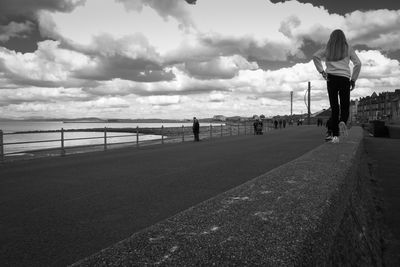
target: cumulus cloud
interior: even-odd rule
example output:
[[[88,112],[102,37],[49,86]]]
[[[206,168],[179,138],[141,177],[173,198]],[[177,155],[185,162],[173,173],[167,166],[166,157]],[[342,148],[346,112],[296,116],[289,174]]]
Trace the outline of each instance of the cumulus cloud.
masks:
[[[153,62],[139,59],[134,60],[116,56],[111,58],[107,57],[96,58],[96,65],[85,67],[74,72],[74,76],[81,79],[97,80],[103,81],[113,79],[121,79],[142,82],[148,82],[169,81],[173,79],[174,77],[173,73],[169,70],[155,64]]]
[[[118,97],[102,97],[100,98],[95,100],[89,101],[82,103],[82,107],[99,108],[105,109],[110,108],[124,108],[129,107],[129,102],[122,98]]]
[[[181,101],[181,96],[177,95],[167,96],[163,95],[165,96],[155,96],[141,97],[137,98],[137,101],[142,104],[159,105],[163,106],[166,105],[170,105],[179,104]]]
[[[46,87],[51,86],[70,86],[74,87],[82,81],[78,81],[69,75],[71,72],[89,65],[93,64],[90,58],[82,54],[72,51],[58,48],[59,44],[57,41],[44,41],[38,44],[38,50],[33,53],[27,53],[23,54],[8,50],[4,48],[0,48],[0,60],[3,64],[3,70],[7,78],[17,84],[40,86]]]
[[[171,49],[176,47],[177,43],[184,37],[185,33],[179,27],[179,23],[175,18],[167,20],[163,19],[154,9],[148,6],[144,6],[142,12],[134,11],[128,11],[120,4],[107,0],[87,0],[85,5],[78,8],[70,14],[45,11],[39,12],[39,24],[42,34],[49,37],[58,39],[78,45],[90,46],[101,40],[95,38],[98,36],[111,36],[114,40],[128,38],[132,35],[142,34],[152,46],[156,48],[158,53],[164,53]],[[133,4],[139,1],[129,1]]]
[[[75,72],[76,77],[87,79],[106,80],[119,78],[122,79],[143,82],[154,82],[166,80],[171,80],[175,77],[169,69],[163,66],[161,57],[149,43],[147,39],[140,33],[117,39],[108,34],[104,34],[99,36],[95,36],[90,46],[73,46],[78,51],[90,54],[94,59],[95,64],[84,67]]]
[[[92,94],[101,93],[105,94],[110,93],[125,95],[131,94],[144,96],[159,95],[171,96],[182,95],[202,95],[209,96],[205,99],[210,102],[222,102],[228,93],[233,95],[237,94],[245,96],[251,96],[256,99],[266,97],[280,101],[288,100],[289,91],[293,91],[301,100],[307,87],[308,80],[312,82],[313,92],[314,99],[327,101],[326,88],[325,82],[316,71],[313,63],[311,61],[307,63],[299,63],[291,67],[272,71],[265,71],[260,69],[254,70],[240,70],[234,78],[228,79],[216,79],[200,80],[186,75],[184,71],[178,68],[172,68],[176,79],[169,82],[168,81],[144,84],[135,82],[126,82],[119,81],[114,89],[107,89],[115,87],[109,82],[101,88],[94,88]],[[358,84],[361,88],[363,81],[374,77],[378,80],[368,86],[390,86],[396,83],[395,79],[388,80],[388,77],[398,77],[399,68],[398,61],[389,59],[378,51],[359,51],[359,55],[365,66],[365,72],[362,71]]]
[[[26,117],[35,116],[40,116],[54,118],[75,118],[84,116],[89,117],[96,116],[104,118],[111,118],[116,116],[120,117],[121,111],[131,108],[130,104],[124,99],[116,97],[102,97],[84,101],[64,101],[42,102],[25,102],[18,104],[11,104],[4,106],[0,105],[0,112],[3,114],[8,114],[8,117],[13,118],[17,118],[21,117],[21,114]]]
[[[305,17],[310,15],[310,12],[299,13],[295,15],[291,15],[281,22],[280,32],[297,43],[302,42],[306,39],[311,40],[318,43],[325,44],[329,38],[330,33],[335,29],[339,28],[343,30],[352,45],[365,45],[371,48],[390,51],[395,51],[399,49],[400,35],[399,27],[400,23],[400,10],[390,10],[384,9],[380,10],[360,11],[355,11],[342,16],[335,14],[329,14],[324,8],[314,8],[312,17],[314,22],[310,23]]]
[[[209,100],[212,102],[224,102],[228,97],[229,96],[225,93],[219,92],[214,92],[216,91],[209,93]]]
[[[158,14],[166,20],[170,17],[174,18],[181,22],[182,26],[188,27],[189,26],[193,26],[192,20],[190,16],[189,9],[186,3],[182,0],[165,0],[161,1],[157,0],[117,0],[115,1],[120,2],[129,10],[142,11],[144,6],[148,6],[156,10]]]
[[[344,30],[351,44],[357,47],[363,66],[356,90],[352,92],[352,97],[364,96],[376,91],[399,87],[399,60],[387,57],[397,53],[399,40],[399,11],[387,10],[356,11],[345,15],[333,14],[323,7],[292,1],[277,4],[263,0],[252,0],[250,4],[245,1],[219,0],[201,0],[195,5],[189,5],[183,0],[109,0],[63,1],[38,0],[35,5],[28,4],[19,11],[14,11],[23,1],[5,0],[8,7],[0,10],[0,14],[19,14],[24,17],[34,13],[29,20],[7,23],[0,27],[0,42],[29,34],[32,27],[39,30],[42,37],[52,39],[39,42],[37,51],[30,53],[18,53],[0,46],[0,112],[7,114],[21,114],[25,112],[61,114],[61,109],[75,108],[87,114],[128,114],[146,117],[157,115],[183,117],[182,113],[208,117],[214,114],[241,115],[288,113],[290,90],[295,94],[295,112],[306,111],[303,100],[308,81],[312,84],[313,109],[328,108],[326,83],[316,71],[310,57],[321,46],[326,42],[332,30],[339,28]],[[38,22],[38,27],[28,21]]]
[[[345,16],[344,28],[347,30],[349,37],[355,44],[364,44],[372,48],[375,48],[383,50],[398,50],[400,41],[400,32],[399,28],[400,22],[400,10],[376,10],[364,12],[356,11]]]
[[[190,61],[185,63],[184,66],[187,72],[192,76],[196,78],[203,79],[211,79],[213,78],[228,79],[232,78],[238,74],[239,70],[249,69],[251,70],[258,69],[258,65],[255,63],[251,63],[241,56],[237,55],[236,56],[226,57],[217,57],[211,60],[206,62],[202,62]]]
[[[380,52],[376,50],[370,50],[366,51],[360,51],[358,54],[363,64],[362,67],[362,72],[361,77],[366,79],[373,78],[381,78],[394,77],[398,77],[398,82],[400,85],[400,65],[398,60],[390,59],[385,56]]]
[[[84,87],[83,91],[93,96],[125,96],[136,93],[139,91],[144,90],[144,87],[142,83],[138,83],[126,80],[116,79],[109,80],[100,82],[96,86]]]
[[[43,87],[35,88],[29,87],[27,88],[6,89],[0,90],[0,106],[4,106],[14,104],[19,104],[32,102],[39,103],[52,103],[62,101],[83,101],[90,100],[90,96],[81,89],[79,88],[41,88]]]

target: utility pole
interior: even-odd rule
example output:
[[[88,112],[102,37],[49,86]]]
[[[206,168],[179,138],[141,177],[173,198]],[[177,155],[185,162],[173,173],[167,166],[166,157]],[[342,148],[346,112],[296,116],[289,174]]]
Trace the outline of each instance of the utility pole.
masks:
[[[311,84],[309,80],[308,85],[308,106],[307,104],[308,108],[308,125],[312,124],[311,123],[311,111],[310,107],[311,101],[310,93],[311,89]]]
[[[291,105],[290,114],[292,118],[293,112],[293,91],[290,92],[291,101]]]

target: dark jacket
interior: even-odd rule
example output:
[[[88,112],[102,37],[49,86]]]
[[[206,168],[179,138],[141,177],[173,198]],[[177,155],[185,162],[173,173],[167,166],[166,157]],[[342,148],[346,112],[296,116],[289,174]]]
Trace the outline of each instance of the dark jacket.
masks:
[[[195,121],[194,119],[193,126],[193,131],[194,133],[198,133],[200,129],[199,123],[197,119]]]

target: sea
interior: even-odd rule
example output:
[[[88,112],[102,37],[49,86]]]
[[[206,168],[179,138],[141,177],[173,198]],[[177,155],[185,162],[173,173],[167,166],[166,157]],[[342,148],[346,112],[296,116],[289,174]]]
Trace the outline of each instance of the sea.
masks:
[[[74,129],[111,128],[160,128],[161,126],[168,127],[179,127],[183,126],[187,127],[192,126],[192,122],[178,123],[116,123],[98,122],[71,122],[65,123],[61,121],[0,121],[0,128],[3,132],[4,155],[14,155],[26,153],[30,151],[37,150],[57,148],[61,148],[61,132],[17,133],[18,132],[37,131],[60,130]],[[91,145],[99,145],[104,144],[104,133],[100,132],[64,132],[64,146],[67,147]],[[117,132],[107,132],[107,144],[112,144],[126,142],[136,142],[136,134]],[[160,135],[147,135],[139,134],[139,142],[161,139]],[[79,139],[81,140],[67,140],[69,139]],[[91,139],[81,139],[82,138],[93,138]]]

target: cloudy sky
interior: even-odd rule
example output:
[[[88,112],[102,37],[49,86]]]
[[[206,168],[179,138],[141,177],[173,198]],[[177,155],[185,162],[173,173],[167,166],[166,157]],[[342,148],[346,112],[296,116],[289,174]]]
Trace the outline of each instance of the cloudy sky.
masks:
[[[249,116],[254,114],[277,115],[290,114],[290,91],[294,92],[294,113],[307,112],[303,97],[309,80],[312,87],[312,112],[329,107],[325,83],[315,69],[311,59],[313,53],[325,44],[331,31],[338,28],[342,29],[364,64],[355,90],[351,93],[353,99],[369,95],[373,92],[391,91],[400,87],[400,1],[384,0],[295,0],[289,1],[267,0],[198,0],[195,5],[178,0],[0,0],[0,118],[24,118],[34,116],[74,118],[94,116],[104,118],[174,118],[209,117],[217,114]]]

